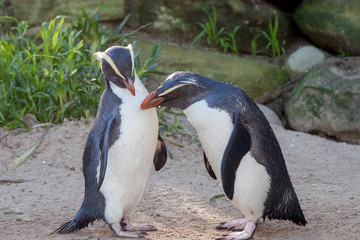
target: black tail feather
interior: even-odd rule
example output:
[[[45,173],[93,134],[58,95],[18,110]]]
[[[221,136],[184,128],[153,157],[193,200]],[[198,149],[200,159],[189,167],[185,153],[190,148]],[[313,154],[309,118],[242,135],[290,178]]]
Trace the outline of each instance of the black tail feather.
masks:
[[[62,234],[66,234],[78,231],[88,226],[89,224],[98,219],[101,219],[101,217],[99,217],[89,216],[89,215],[82,206],[74,218],[70,221],[64,224],[53,232],[56,232]]]
[[[263,216],[263,218],[267,217],[271,220],[272,219],[289,220],[298,225],[305,226],[307,223],[299,202],[295,192],[292,186],[283,192],[281,197],[278,196],[278,199],[273,198],[272,203],[268,204]]]

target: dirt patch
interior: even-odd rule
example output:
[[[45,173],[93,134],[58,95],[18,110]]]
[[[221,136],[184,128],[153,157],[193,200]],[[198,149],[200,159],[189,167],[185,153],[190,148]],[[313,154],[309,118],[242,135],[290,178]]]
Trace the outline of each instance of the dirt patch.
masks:
[[[69,235],[49,234],[64,222],[69,220],[75,215],[83,200],[84,184],[82,173],[82,153],[86,138],[92,124],[86,124],[80,121],[67,121],[63,124],[50,128],[36,151],[21,165],[12,171],[7,171],[6,164],[22,154],[33,145],[43,132],[40,128],[15,136],[16,130],[0,140],[0,179],[24,179],[29,181],[21,183],[0,183],[0,239],[116,239],[104,222],[98,221],[88,228]],[[360,146],[334,142],[312,135],[286,130],[273,125],[284,154],[289,172],[308,223],[307,227],[299,227],[289,222],[267,220],[259,223],[253,239],[354,239],[360,236]],[[133,218],[133,222],[149,223],[155,226],[158,230],[147,235],[148,239],[212,239],[226,232],[213,229],[218,223],[242,217],[241,213],[224,198],[218,199],[210,205],[209,200],[212,196],[222,193],[218,183],[209,177],[203,165],[202,151],[196,143],[183,139],[181,143],[183,148],[166,142],[174,157],[168,160],[164,168],[159,172],[152,171],[143,200],[137,207]],[[0,128],[0,138],[8,133]]]

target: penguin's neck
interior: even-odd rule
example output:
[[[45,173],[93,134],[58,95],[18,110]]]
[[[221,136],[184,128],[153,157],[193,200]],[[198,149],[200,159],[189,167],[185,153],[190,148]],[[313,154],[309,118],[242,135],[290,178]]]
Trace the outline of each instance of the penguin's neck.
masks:
[[[135,73],[134,89],[135,87],[135,96],[133,96],[127,88],[123,88],[119,87],[115,84],[110,81],[109,84],[109,86],[113,93],[118,97],[124,101],[128,99],[130,99],[133,101],[134,99],[138,99],[142,101],[148,94],[148,92],[144,85],[143,85],[141,81]]]

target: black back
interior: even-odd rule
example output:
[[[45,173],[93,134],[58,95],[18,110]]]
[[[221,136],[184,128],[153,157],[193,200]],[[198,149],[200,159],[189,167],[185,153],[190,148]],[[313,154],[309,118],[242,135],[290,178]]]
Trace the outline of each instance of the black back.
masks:
[[[55,231],[59,233],[68,233],[77,231],[88,226],[88,224],[96,220],[103,219],[104,221],[104,215],[105,201],[104,197],[98,189],[97,173],[97,169],[101,163],[101,156],[103,153],[104,140],[105,136],[105,131],[107,127],[107,123],[112,122],[109,134],[109,144],[108,148],[110,148],[119,136],[119,128],[121,120],[118,109],[122,102],[107,86],[102,96],[97,114],[92,128],[89,133],[86,143],[83,155],[83,173],[85,180],[85,193],[82,205],[75,217],[70,221],[64,224]]]

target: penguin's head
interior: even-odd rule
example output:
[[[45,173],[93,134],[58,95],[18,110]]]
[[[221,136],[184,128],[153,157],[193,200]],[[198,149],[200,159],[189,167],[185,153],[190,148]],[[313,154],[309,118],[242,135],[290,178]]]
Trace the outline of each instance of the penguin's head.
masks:
[[[207,91],[207,89],[204,85],[203,77],[199,75],[193,73],[187,72],[175,72],[168,77],[158,89],[150,93],[143,101],[140,107],[143,110],[158,106],[174,107],[183,110],[194,103],[200,100]]]
[[[136,76],[134,60],[134,54],[131,43],[126,47],[116,46],[108,48],[105,52],[96,52],[95,54],[98,60],[101,61],[101,69],[107,81],[111,82],[117,86],[122,88],[126,88],[130,91],[133,96],[135,96],[135,92],[134,83]]]

